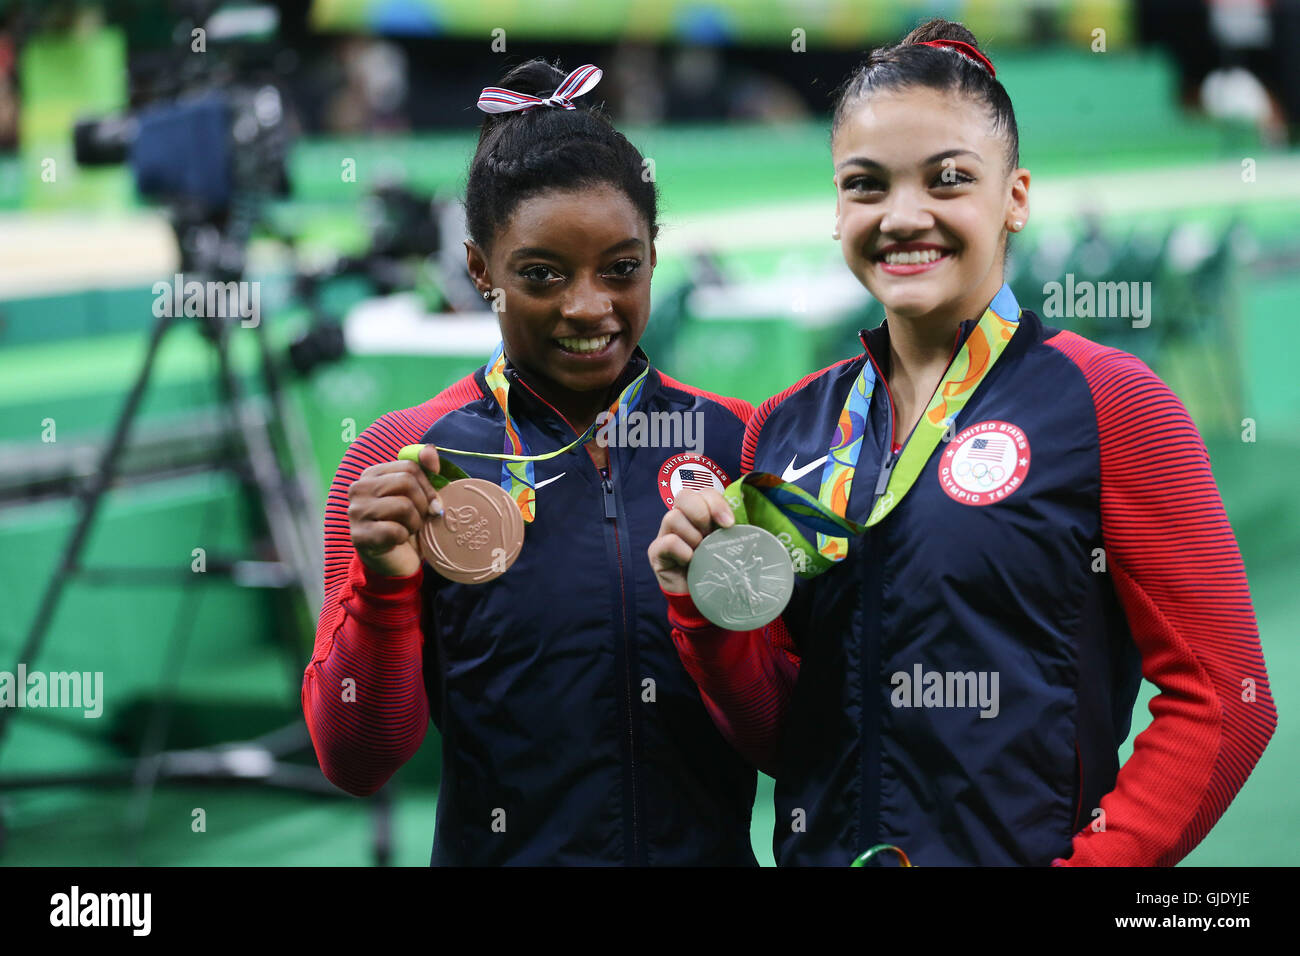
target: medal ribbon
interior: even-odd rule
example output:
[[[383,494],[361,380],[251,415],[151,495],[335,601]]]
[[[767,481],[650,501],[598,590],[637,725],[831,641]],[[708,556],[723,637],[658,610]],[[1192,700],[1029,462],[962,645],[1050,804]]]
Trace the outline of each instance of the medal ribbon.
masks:
[[[848,539],[837,531],[857,536],[884,519],[904,499],[947,430],[1007,346],[1019,325],[1020,308],[1008,284],[1003,285],[959,350],[890,473],[886,487],[874,503],[866,522],[861,525],[845,518],[877,375],[869,358],[850,391],[837,422],[817,498],[774,475],[752,471],[723,491],[739,522],[749,522],[774,533],[790,552],[796,572],[805,577],[814,577],[848,556]],[[802,529],[815,533],[816,547],[810,544]]]
[[[503,343],[498,343],[488,363],[485,376],[488,386],[501,409],[505,420],[504,450],[501,454],[478,452],[434,446],[439,452],[502,461],[501,486],[516,503],[525,522],[533,522],[536,512],[536,486],[533,463],[557,457],[588,441],[609,419],[602,421],[600,416],[575,440],[554,451],[537,455],[531,455],[517,425],[509,411],[508,400],[510,385],[505,373],[506,359]],[[650,367],[648,361],[646,367],[622,391],[608,411],[609,417],[615,420],[638,406]],[[467,477],[464,471],[450,461],[442,460],[440,474],[428,476],[436,490],[451,481]],[[399,452],[398,459],[417,461],[422,444],[406,445]]]

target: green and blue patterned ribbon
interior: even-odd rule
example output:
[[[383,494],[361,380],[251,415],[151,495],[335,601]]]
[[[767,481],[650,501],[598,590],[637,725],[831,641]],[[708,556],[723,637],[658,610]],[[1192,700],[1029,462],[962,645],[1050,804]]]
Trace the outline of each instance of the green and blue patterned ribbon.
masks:
[[[952,361],[892,471],[885,489],[874,503],[865,523],[850,522],[845,516],[860,453],[877,376],[869,357],[848,394],[836,426],[817,498],[775,475],[753,471],[729,486],[723,493],[736,512],[737,521],[752,523],[775,534],[791,553],[796,572],[805,577],[814,577],[848,556],[848,539],[841,531],[856,536],[885,518],[906,496],[949,427],[1004,351],[1018,327],[1021,310],[1008,284],[1002,286]],[[804,530],[815,535],[816,546],[810,543]]]
[[[487,365],[485,378],[489,388],[501,408],[505,421],[504,449],[502,454],[467,451],[435,446],[439,452],[482,458],[502,460],[500,484],[518,506],[525,522],[533,522],[536,514],[536,485],[533,462],[551,459],[587,442],[604,423],[600,416],[577,438],[560,449],[539,455],[531,455],[519,429],[509,410],[509,381],[505,373],[506,361],[503,343],[498,343]],[[646,367],[623,390],[607,411],[615,421],[636,408],[640,401],[650,366],[647,361]],[[443,461],[441,465],[441,480],[434,483],[435,488],[441,487],[451,480],[466,477],[465,473],[451,462]],[[398,459],[418,461],[420,444],[403,446]]]

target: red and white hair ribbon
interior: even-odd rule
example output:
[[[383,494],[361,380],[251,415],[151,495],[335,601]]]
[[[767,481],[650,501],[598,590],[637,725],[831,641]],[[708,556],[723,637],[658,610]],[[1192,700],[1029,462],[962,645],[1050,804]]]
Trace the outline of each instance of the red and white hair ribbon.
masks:
[[[593,89],[603,75],[603,70],[593,65],[589,64],[580,67],[569,74],[550,96],[543,98],[494,87],[484,88],[477,103],[479,109],[488,113],[498,113],[529,110],[541,106],[555,107],[571,110],[576,108],[571,100]]]

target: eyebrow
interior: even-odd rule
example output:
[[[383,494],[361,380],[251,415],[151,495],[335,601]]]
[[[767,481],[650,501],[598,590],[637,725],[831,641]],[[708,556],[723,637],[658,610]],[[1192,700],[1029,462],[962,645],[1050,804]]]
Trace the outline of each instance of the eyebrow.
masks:
[[[965,149],[950,149],[933,155],[924,160],[922,165],[930,165],[948,158],[960,155],[969,155],[982,162],[982,157],[974,151]],[[849,165],[860,165],[867,168],[886,169],[883,165],[867,157],[859,156],[854,156],[843,161],[836,166],[836,172]]]
[[[534,257],[556,259],[563,259],[562,255],[556,251],[542,247],[531,246],[516,248],[511,254],[511,258],[516,259]],[[639,238],[629,237],[614,244],[601,252],[601,256],[608,255],[621,249],[633,246],[644,250],[644,243]]]

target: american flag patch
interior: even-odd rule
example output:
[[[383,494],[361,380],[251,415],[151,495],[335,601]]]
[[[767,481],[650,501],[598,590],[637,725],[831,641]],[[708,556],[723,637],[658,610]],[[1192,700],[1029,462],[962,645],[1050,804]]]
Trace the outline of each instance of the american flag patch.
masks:
[[[970,459],[998,462],[1002,460],[1006,440],[998,437],[989,437],[973,439],[967,452],[966,457]]]
[[[710,490],[716,488],[715,479],[711,472],[701,469],[693,469],[682,467],[677,471],[682,487],[700,490]]]

